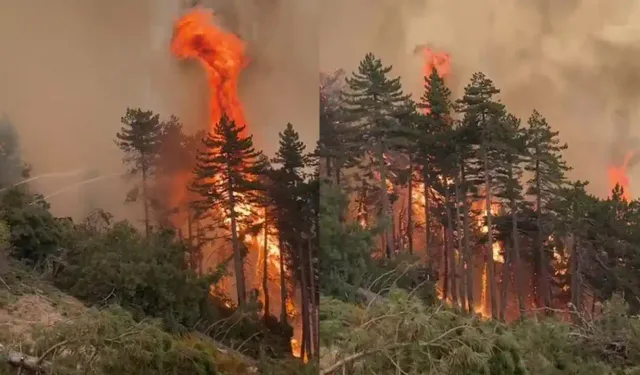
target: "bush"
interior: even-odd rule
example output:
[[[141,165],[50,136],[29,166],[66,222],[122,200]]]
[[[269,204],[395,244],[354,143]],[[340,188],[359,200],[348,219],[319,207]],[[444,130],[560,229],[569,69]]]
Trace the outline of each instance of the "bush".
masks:
[[[0,213],[0,219],[6,223],[10,229],[9,240],[14,256],[24,261],[35,268],[42,269],[48,259],[58,257],[63,247],[68,244],[69,238],[72,232],[72,224],[70,219],[62,219],[56,218],[50,213],[48,204],[41,200],[41,196],[33,196],[18,188],[5,192],[0,199],[0,205],[2,209]]]
[[[206,314],[209,307],[209,287],[220,275],[202,278],[185,266],[184,248],[174,241],[170,233],[153,233],[149,239],[145,239],[136,229],[126,222],[110,223],[107,216],[102,226],[93,221],[89,220],[76,228],[73,246],[66,250],[63,259],[63,265],[54,275],[55,284],[80,299],[91,304],[101,304],[116,303],[132,311],[137,319],[146,316],[161,317],[169,329],[178,331],[182,327],[192,327]]]
[[[324,374],[339,373],[344,369],[350,374],[388,374],[479,375],[615,375],[640,373],[640,319],[626,314],[627,308],[617,300],[607,303],[601,316],[592,321],[580,316],[572,323],[551,318],[508,325],[490,321],[483,321],[476,317],[457,314],[442,305],[428,307],[418,298],[401,289],[391,288],[385,300],[363,305],[348,304],[332,298],[324,298],[321,302],[321,326],[323,345],[321,362]]]
[[[241,374],[248,373],[247,365],[222,353],[205,340],[194,336],[175,337],[163,331],[159,322],[155,321],[136,322],[129,313],[119,308],[111,308],[101,311],[91,309],[75,319],[61,322],[50,328],[34,328],[35,343],[23,343],[18,347],[12,348],[26,354],[43,358],[41,366],[47,373],[58,374],[76,374],[80,373],[100,375],[105,374],[161,374],[188,375]]]

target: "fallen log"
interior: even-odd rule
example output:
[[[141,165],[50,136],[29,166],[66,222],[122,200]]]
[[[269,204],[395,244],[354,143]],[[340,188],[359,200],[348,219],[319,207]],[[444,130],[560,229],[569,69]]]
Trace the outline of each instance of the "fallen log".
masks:
[[[20,352],[12,350],[5,351],[5,348],[0,344],[0,351],[2,352],[0,355],[0,361],[3,361],[16,368],[22,369],[34,374],[44,372],[50,365],[50,363],[45,361],[40,357],[33,356]]]

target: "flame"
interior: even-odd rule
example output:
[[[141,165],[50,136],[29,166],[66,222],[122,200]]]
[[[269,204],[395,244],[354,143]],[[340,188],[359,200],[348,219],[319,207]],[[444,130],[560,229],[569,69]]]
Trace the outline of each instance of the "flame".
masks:
[[[424,56],[423,75],[427,77],[431,75],[432,71],[435,69],[440,77],[444,79],[451,74],[451,58],[449,54],[444,52],[435,52],[429,48],[425,47],[424,52]]]
[[[245,43],[234,34],[226,32],[214,24],[214,12],[199,8],[189,11],[175,23],[171,51],[180,59],[194,59],[200,62],[207,75],[210,92],[209,106],[210,122],[210,132],[225,114],[238,127],[247,125],[243,107],[238,94],[238,83],[241,72],[249,64],[245,52]],[[262,229],[256,235],[246,234],[244,240],[250,250],[257,251],[254,284],[259,288],[262,272],[265,229],[261,224]],[[277,234],[269,233],[267,237],[267,256],[271,271],[275,269],[278,279],[282,272],[288,273],[288,269],[280,270],[280,250],[276,242]],[[255,214],[260,210],[249,204],[239,204],[235,208],[239,223],[250,221],[255,225],[264,223],[265,218]],[[297,312],[291,295],[287,302],[287,315],[292,318],[294,327],[294,337],[301,336],[300,323],[297,318]],[[224,221],[228,226],[231,221],[230,217],[225,217]],[[242,136],[248,136],[248,128],[244,129]],[[241,233],[247,224],[239,224]],[[295,351],[294,340],[299,343],[299,339],[293,339],[291,344]],[[265,297],[261,292],[262,303]],[[236,193],[240,201],[241,195]]]
[[[293,357],[300,358],[301,354],[301,345],[299,341],[295,339],[291,339],[291,344]]]
[[[429,48],[425,47],[424,50],[423,77],[429,77],[433,71],[435,69],[440,77],[444,79],[450,76],[452,70],[451,65],[451,58],[449,54],[444,52],[435,52]],[[423,109],[424,114],[428,114],[430,111],[429,107]]]
[[[486,224],[486,202],[483,198],[473,204],[475,210],[479,210],[482,214],[477,218],[477,223],[481,228],[481,233],[488,234],[488,228]],[[492,250],[492,257],[494,261],[500,263],[504,263],[504,258],[501,253],[502,251],[501,243],[494,240]],[[500,204],[492,203],[490,211],[493,217],[498,214],[500,209]]]
[[[609,176],[610,192],[614,189],[616,185],[620,185],[623,189],[623,198],[628,201],[632,200],[630,192],[629,179],[627,174],[627,170],[630,160],[633,155],[634,154],[630,151],[626,153],[624,160],[622,164],[617,166],[610,166],[608,172]]]
[[[174,26],[174,34],[171,49],[176,56],[183,59],[195,59],[199,61],[205,70],[208,78],[211,97],[209,101],[211,126],[217,124],[224,112],[238,126],[246,125],[244,110],[238,95],[238,82],[240,74],[248,62],[245,53],[245,43],[235,35],[222,30],[214,24],[214,12],[203,9],[192,9],[181,18]]]

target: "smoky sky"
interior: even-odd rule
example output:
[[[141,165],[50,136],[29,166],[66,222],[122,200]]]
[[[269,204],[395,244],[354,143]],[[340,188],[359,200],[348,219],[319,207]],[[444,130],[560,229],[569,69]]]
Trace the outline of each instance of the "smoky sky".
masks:
[[[169,51],[173,22],[186,8],[181,0],[121,0],[101,1],[67,0],[30,2],[11,0],[0,2],[0,113],[6,113],[18,131],[25,159],[33,165],[33,174],[68,171],[79,168],[87,168],[106,174],[122,171],[121,154],[113,141],[127,106],[149,108],[167,118],[172,114],[179,116],[188,130],[207,128],[207,108],[208,92],[203,71],[195,62],[176,61]],[[315,145],[318,132],[318,61],[316,9],[314,1],[278,0],[248,0],[241,2],[230,0],[200,1],[218,13],[218,22],[247,40],[250,63],[241,79],[240,93],[257,146],[271,155],[277,147],[278,133],[291,121],[311,150]],[[51,199],[52,206],[57,214],[81,216],[89,209],[101,207],[122,218],[140,212],[136,207],[123,205],[128,183],[113,177]],[[67,177],[38,180],[34,187],[46,194],[55,191],[75,181]]]
[[[607,166],[623,162],[625,151],[638,147],[633,141],[638,134],[640,66],[640,5],[637,1],[575,0],[489,0],[481,1],[451,0],[324,0],[320,13],[320,68],[325,71],[341,68],[352,71],[367,52],[372,52],[394,67],[393,73],[401,76],[406,91],[419,95],[421,88],[421,55],[414,52],[417,45],[426,45],[435,50],[448,52],[452,55],[453,75],[450,83],[455,94],[459,95],[474,71],[481,71],[487,74],[502,91],[500,97],[511,112],[526,121],[534,108],[539,110],[570,147],[565,153],[568,163],[575,168],[570,173],[570,178],[590,180],[592,192],[599,195],[608,194]],[[632,193],[640,194],[640,177],[634,185],[633,177],[640,174],[630,169]]]

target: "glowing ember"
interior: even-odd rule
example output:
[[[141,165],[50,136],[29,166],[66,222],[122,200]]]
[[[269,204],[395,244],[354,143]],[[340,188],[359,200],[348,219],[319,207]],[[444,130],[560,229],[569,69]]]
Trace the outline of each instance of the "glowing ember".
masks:
[[[630,192],[629,179],[627,174],[627,170],[630,160],[633,155],[632,151],[627,153],[622,164],[618,166],[610,166],[608,171],[609,177],[610,191],[614,189],[616,185],[618,185],[623,188],[623,198],[628,201],[632,200]]]
[[[292,353],[294,357],[299,358],[300,358],[301,354],[301,345],[299,341],[295,339],[291,339]]]

